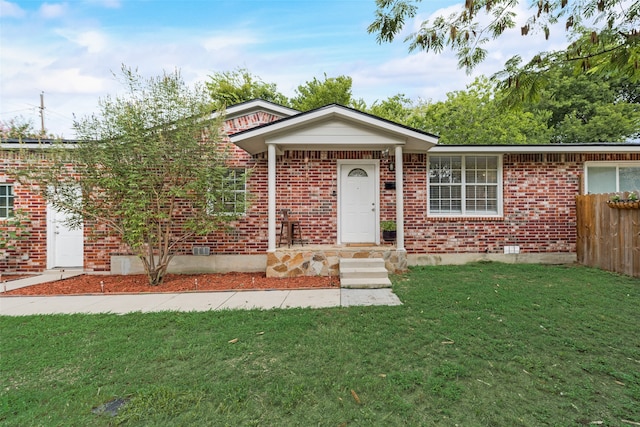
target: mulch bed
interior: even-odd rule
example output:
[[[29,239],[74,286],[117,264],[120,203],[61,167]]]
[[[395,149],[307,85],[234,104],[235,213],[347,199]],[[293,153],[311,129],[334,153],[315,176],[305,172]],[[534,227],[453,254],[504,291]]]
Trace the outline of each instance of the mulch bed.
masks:
[[[168,274],[162,284],[157,286],[150,286],[145,275],[92,275],[86,274],[70,278],[47,283],[20,288],[2,293],[2,295],[28,295],[32,296],[45,295],[109,294],[213,291],[242,290],[266,290],[336,288],[340,286],[338,278],[322,277],[269,278],[263,273],[227,273],[225,274],[196,274],[192,275],[174,274]]]

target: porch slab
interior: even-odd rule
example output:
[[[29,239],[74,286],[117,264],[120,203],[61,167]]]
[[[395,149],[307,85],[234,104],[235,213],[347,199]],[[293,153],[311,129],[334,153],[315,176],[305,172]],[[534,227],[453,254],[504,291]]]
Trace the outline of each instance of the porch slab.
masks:
[[[388,289],[367,289],[366,291],[361,289],[342,289],[341,296],[341,306],[370,306],[374,305],[395,306],[402,305],[402,303],[398,297],[391,291],[393,290],[386,288]]]

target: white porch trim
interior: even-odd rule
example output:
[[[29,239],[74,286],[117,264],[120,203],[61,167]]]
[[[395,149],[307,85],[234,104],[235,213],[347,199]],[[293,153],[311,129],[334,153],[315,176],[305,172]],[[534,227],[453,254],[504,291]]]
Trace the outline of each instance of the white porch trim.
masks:
[[[268,247],[267,252],[276,252],[276,144],[267,144],[268,148]]]
[[[403,168],[403,148],[400,144],[395,147],[395,169],[396,191],[396,251],[406,251],[404,244],[404,197]]]

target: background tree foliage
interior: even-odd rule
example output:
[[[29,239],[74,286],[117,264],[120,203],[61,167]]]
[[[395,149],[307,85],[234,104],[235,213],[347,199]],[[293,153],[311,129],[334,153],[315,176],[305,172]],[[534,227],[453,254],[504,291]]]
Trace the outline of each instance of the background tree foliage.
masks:
[[[544,144],[549,142],[551,132],[546,123],[546,117],[550,114],[542,112],[535,113],[521,109],[501,110],[500,105],[500,94],[495,92],[495,84],[486,78],[478,78],[468,86],[466,91],[456,91],[448,93],[446,101],[431,103],[419,103],[412,111],[405,123],[410,126],[440,135],[439,144]]]
[[[542,33],[547,39],[554,24],[563,24],[572,42],[565,50],[557,52],[541,52],[526,64],[517,56],[508,61],[504,72],[500,76],[503,82],[502,88],[511,88],[510,95],[514,102],[537,94],[538,90],[549,80],[543,75],[552,65],[562,63],[572,64],[573,72],[622,77],[636,84],[640,79],[640,30],[637,23],[640,18],[640,2],[623,0],[531,0],[530,7],[532,14],[520,30],[522,36]],[[406,37],[410,51],[421,50],[439,53],[449,47],[458,57],[458,66],[469,72],[486,58],[487,52],[484,46],[489,40],[499,38],[506,30],[516,27],[516,8],[520,2],[512,0],[466,0],[457,12],[422,22],[419,30]],[[369,25],[368,32],[376,34],[379,43],[392,41],[399,33],[410,19],[416,16],[420,0],[376,0],[377,8],[374,21]]]
[[[237,68],[239,69],[229,71],[217,72],[210,76],[206,86],[215,104],[218,108],[222,108],[259,98],[268,101],[287,106],[289,101],[283,94],[278,91],[276,83],[266,83],[259,77],[254,75],[244,68]]]
[[[322,107],[333,103],[345,106],[353,106],[352,89],[352,78],[347,76],[329,77],[324,73],[324,80],[320,80],[314,77],[312,81],[308,81],[304,84],[297,87],[295,96],[290,99],[290,106],[293,108],[303,112]]]
[[[573,74],[571,65],[563,64],[551,68],[547,73],[550,77],[547,85],[541,89],[540,96],[535,100],[524,101],[522,107],[527,111],[548,113],[547,125],[553,131],[549,142],[556,143],[620,142],[640,137],[640,106],[637,85],[629,85],[625,78],[595,75]]]
[[[10,119],[0,121],[0,139],[3,141],[7,139],[15,139],[19,140],[28,139],[54,139],[57,137],[49,132],[36,131],[32,121],[27,119],[22,116],[17,116]]]
[[[334,103],[346,106],[363,107],[365,102],[352,99],[352,78],[347,76],[328,77],[325,73],[323,80],[316,78],[298,86],[293,97],[289,98],[280,92],[275,83],[266,83],[259,77],[254,75],[247,70],[242,68],[238,70],[217,72],[210,76],[206,85],[216,106],[225,107],[259,98],[301,111],[307,111]]]
[[[209,233],[224,226],[232,218],[224,209],[225,198],[233,189],[226,186],[225,153],[220,144],[220,118],[211,119],[212,107],[210,96],[203,87],[188,88],[178,71],[147,79],[123,66],[122,77],[127,89],[127,95],[102,99],[99,104],[100,113],[77,121],[74,125],[79,141],[72,147],[63,147],[52,152],[52,161],[48,166],[34,165],[20,178],[35,185],[54,207],[72,216],[70,226],[78,226],[86,221],[97,226],[103,225],[112,233],[118,235],[141,260],[151,285],[161,284],[177,245],[196,235]]]
[[[560,63],[551,65],[545,74],[547,83],[538,89],[538,96],[520,100],[514,104],[499,81],[482,76],[464,89],[448,93],[446,100],[438,102],[421,100],[413,101],[404,94],[397,94],[383,100],[377,100],[370,105],[352,95],[352,80],[349,76],[327,77],[326,73],[323,80],[315,78],[298,87],[294,98],[288,99],[278,91],[274,83],[268,84],[254,76],[240,80],[233,78],[234,72],[216,73],[214,85],[207,84],[210,90],[218,90],[212,95],[216,102],[222,99],[236,99],[240,102],[251,100],[265,87],[269,89],[265,99],[304,111],[334,103],[348,106],[399,123],[439,135],[441,144],[523,144],[617,142],[638,138],[640,131],[640,85],[630,83],[627,78],[596,75],[574,74],[572,64]],[[251,76],[245,69],[242,75]],[[238,81],[244,82],[240,87]]]

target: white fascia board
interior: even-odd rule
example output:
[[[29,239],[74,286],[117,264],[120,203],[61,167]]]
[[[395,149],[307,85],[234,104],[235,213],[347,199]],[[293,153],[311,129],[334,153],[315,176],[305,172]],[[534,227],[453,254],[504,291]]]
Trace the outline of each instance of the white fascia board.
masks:
[[[267,101],[258,99],[258,100],[249,101],[244,103],[234,105],[227,108],[224,112],[226,119],[230,119],[253,113],[258,111],[262,111],[283,117],[288,117],[300,114],[300,111],[286,107]]]
[[[640,153],[640,144],[618,144],[614,145],[600,144],[551,144],[547,145],[512,145],[508,146],[502,145],[462,145],[458,146],[446,145],[438,145],[431,148],[428,152],[433,154],[446,153],[481,153],[514,154],[557,153]]]

